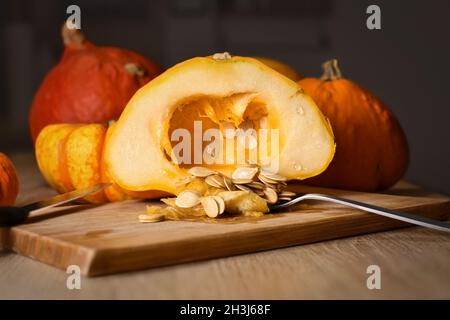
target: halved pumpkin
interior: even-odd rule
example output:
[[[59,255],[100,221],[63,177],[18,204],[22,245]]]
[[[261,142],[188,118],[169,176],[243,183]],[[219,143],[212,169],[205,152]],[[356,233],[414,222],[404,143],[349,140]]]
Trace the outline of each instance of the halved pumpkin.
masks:
[[[186,176],[189,167],[198,166],[211,167],[227,175],[243,161],[237,157],[243,154],[246,161],[256,153],[255,162],[263,166],[268,166],[289,179],[304,179],[318,174],[325,170],[334,156],[335,146],[331,126],[313,101],[298,84],[268,67],[255,59],[230,55],[226,53],[207,57],[197,57],[174,66],[143,87],[132,97],[106,142],[104,160],[112,179],[124,189],[134,191],[159,190],[176,194],[178,180]],[[238,137],[235,133],[244,128],[251,128],[258,134],[255,145],[237,143]],[[213,140],[224,146],[230,141],[231,148],[223,147],[223,152],[206,162],[205,156],[211,153],[209,149]],[[212,140],[209,129],[215,129],[224,134]],[[180,133],[190,133],[191,141],[180,138]],[[266,137],[266,149],[262,148],[261,135]],[[188,153],[186,147],[191,147],[193,151]],[[180,153],[180,143],[185,147]]]

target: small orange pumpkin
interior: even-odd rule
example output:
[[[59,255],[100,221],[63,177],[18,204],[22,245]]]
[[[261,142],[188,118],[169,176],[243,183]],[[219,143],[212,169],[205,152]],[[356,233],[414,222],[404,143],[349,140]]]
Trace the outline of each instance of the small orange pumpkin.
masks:
[[[62,35],[65,46],[63,56],[57,65],[49,71],[36,93],[30,110],[29,119],[30,131],[34,142],[38,134],[46,125],[58,123],[99,123],[118,118],[128,101],[138,89],[158,75],[162,71],[155,63],[135,52],[121,48],[97,46],[88,40],[80,30],[67,28],[65,23],[62,30]]]
[[[84,188],[103,182],[111,182],[110,176],[103,160],[105,139],[109,136],[111,129],[114,124],[110,122],[110,125],[102,124],[56,124],[47,126],[41,131],[36,140],[35,151],[37,161],[39,168],[45,179],[51,187],[61,193]],[[127,192],[114,183],[112,185],[104,190],[92,195],[85,197],[85,200],[92,203],[102,203],[110,201],[120,201],[135,198],[154,198],[163,195],[159,193],[147,193]]]
[[[0,152],[0,206],[8,206],[13,205],[15,201],[19,191],[19,182],[15,167],[10,159],[4,154]]]
[[[351,81],[343,78],[337,64],[337,60],[332,60],[323,64],[324,73],[322,78],[306,78],[299,81],[305,92],[311,96],[326,117],[330,120],[337,144],[335,157],[328,168],[321,174],[304,182],[306,183],[321,186],[366,191],[373,191],[388,188],[397,182],[403,175],[407,169],[409,158],[408,145],[404,132],[395,116],[383,102],[370,92]]]

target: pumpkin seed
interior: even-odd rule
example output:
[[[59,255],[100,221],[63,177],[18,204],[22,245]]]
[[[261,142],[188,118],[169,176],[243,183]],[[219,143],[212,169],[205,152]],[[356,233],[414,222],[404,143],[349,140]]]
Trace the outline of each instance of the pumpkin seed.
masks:
[[[264,190],[268,188],[272,189],[278,193],[280,188],[280,186],[279,185],[267,184],[266,183]]]
[[[228,191],[232,191],[236,190],[236,188],[234,184],[232,183],[231,179],[227,178],[228,177],[223,177],[223,180],[226,187]]]
[[[266,187],[264,185],[263,183],[254,181],[254,182],[249,183],[247,186],[253,189],[262,190]]]
[[[268,179],[277,181],[278,182],[283,182],[287,180],[287,178],[280,175],[263,170],[261,170],[260,175],[261,175]]]
[[[220,206],[218,202],[211,196],[207,196],[209,197],[204,197],[200,199],[203,208],[208,217],[215,218],[219,215],[220,211]]]
[[[142,214],[138,216],[139,221],[142,223],[147,223],[158,222],[164,220],[165,217],[164,214]]]
[[[231,178],[234,180],[244,179],[248,179],[253,180],[254,177],[259,170],[257,167],[237,167],[233,172]]]
[[[232,182],[237,185],[244,184],[248,184],[252,182],[254,180],[250,179],[232,179]]]
[[[278,200],[278,196],[275,190],[271,188],[267,188],[263,191],[268,202],[268,203],[273,204],[277,202]]]
[[[243,191],[252,192],[252,190],[250,188],[243,184],[237,184],[236,187],[237,188]]]
[[[292,197],[296,196],[296,193],[288,191],[283,191],[278,195],[281,197]]]
[[[209,185],[213,187],[220,188],[226,188],[226,186],[222,177],[216,174],[215,175],[211,175],[206,177],[205,182]]]
[[[224,213],[225,209],[225,204],[224,199],[219,196],[210,196],[218,203],[219,207],[219,215],[223,213]]]
[[[290,197],[279,197],[278,200],[287,201],[289,201],[293,199]]]
[[[217,174],[217,172],[204,167],[197,167],[199,166],[190,168],[188,172],[192,175],[197,177],[201,177],[204,178],[211,175],[216,174]]]
[[[259,174],[258,177],[259,180],[266,185],[276,185],[279,183],[275,180],[273,180],[266,177],[261,174]]]
[[[251,191],[255,192],[254,193],[261,197],[264,197],[265,195],[263,190],[260,190],[256,189]]]
[[[178,196],[175,201],[176,206],[180,207],[181,208],[191,208],[199,204],[200,200],[200,195],[198,192],[190,190],[186,190],[181,192]]]
[[[180,186],[188,184],[194,180],[195,178],[195,176],[190,176],[186,177],[180,180],[176,183],[176,185]]]

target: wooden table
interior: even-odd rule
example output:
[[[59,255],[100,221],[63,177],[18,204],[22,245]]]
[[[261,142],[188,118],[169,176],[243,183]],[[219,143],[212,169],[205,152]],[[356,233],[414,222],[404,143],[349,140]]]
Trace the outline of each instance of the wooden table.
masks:
[[[67,274],[63,271],[10,252],[0,253],[0,298],[39,299],[204,299],[361,299],[373,298],[378,299],[450,298],[450,235],[415,227],[404,229],[257,253],[121,274],[92,278],[81,278],[81,290],[68,290],[66,286]],[[30,154],[17,154],[12,157],[19,171],[21,182],[21,193],[17,202],[22,203],[53,193],[48,189],[39,188],[39,192],[33,192],[44,184]],[[381,270],[381,290],[369,290],[366,285],[368,275],[366,271],[369,265],[378,265]]]

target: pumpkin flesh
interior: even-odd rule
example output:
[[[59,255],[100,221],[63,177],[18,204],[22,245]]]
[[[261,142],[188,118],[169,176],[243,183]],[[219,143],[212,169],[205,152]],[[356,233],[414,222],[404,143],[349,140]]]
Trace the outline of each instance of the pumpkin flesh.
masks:
[[[186,175],[188,166],[178,165],[171,155],[174,145],[171,135],[175,129],[183,128],[190,132],[193,132],[193,120],[202,121],[202,135],[209,128],[219,128],[224,120],[237,127],[249,119],[258,131],[262,119],[268,130],[277,129],[279,133],[279,151],[268,153],[266,161],[278,161],[278,173],[290,179],[302,179],[316,175],[323,171],[332,159],[335,147],[331,127],[310,97],[294,82],[254,59],[235,56],[229,59],[195,58],[176,65],[140,89],[130,100],[107,141],[105,149],[105,162],[114,181],[124,189],[134,191],[159,190],[176,194],[176,181]],[[234,163],[220,167],[203,163],[202,166],[213,167],[224,173],[238,164]],[[205,143],[200,150],[205,153]]]

